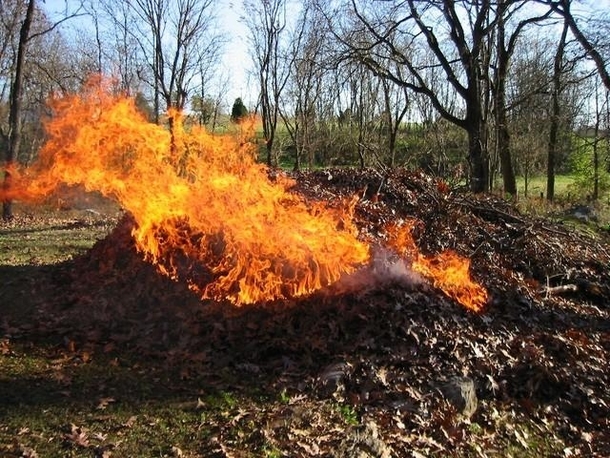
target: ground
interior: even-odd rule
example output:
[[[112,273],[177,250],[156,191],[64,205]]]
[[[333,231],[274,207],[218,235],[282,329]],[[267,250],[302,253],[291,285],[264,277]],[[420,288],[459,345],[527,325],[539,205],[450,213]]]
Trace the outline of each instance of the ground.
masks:
[[[354,218],[363,238],[383,246],[382,225],[402,218],[415,221],[415,239],[423,253],[433,254],[449,248],[470,259],[472,274],[491,294],[483,313],[470,312],[425,281],[407,281],[370,270],[353,281],[301,298],[237,308],[230,304],[199,300],[186,286],[163,277],[137,253],[129,236],[133,221],[116,208],[81,203],[45,215],[26,208],[14,222],[0,226],[0,306],[3,312],[0,331],[0,455],[10,457],[122,457],[135,456],[214,457],[385,456],[500,457],[610,456],[610,395],[607,390],[610,343],[608,247],[603,231],[583,231],[565,223],[525,216],[501,200],[453,192],[443,183],[415,172],[397,171],[382,177],[374,171],[333,170],[295,175],[294,190],[309,199],[340,205],[341,199],[358,195]],[[476,409],[465,409],[449,397],[445,388],[456,376],[475,382]]]

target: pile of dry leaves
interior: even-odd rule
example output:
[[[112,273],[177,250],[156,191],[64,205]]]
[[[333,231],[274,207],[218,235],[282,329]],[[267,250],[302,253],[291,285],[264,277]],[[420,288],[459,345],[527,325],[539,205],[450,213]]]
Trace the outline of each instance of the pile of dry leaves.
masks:
[[[383,247],[383,226],[395,220],[416,220],[415,240],[423,253],[436,253],[449,248],[472,260],[472,276],[490,291],[490,302],[483,314],[470,313],[425,282],[405,282],[362,273],[360,285],[331,289],[301,299],[237,308],[227,304],[202,302],[184,286],[161,276],[137,254],[130,236],[133,221],[127,215],[107,238],[64,269],[54,281],[56,301],[47,301],[41,312],[49,329],[62,329],[105,344],[109,343],[166,359],[167,364],[181,365],[185,377],[198,371],[231,371],[250,384],[270,384],[291,394],[292,402],[258,413],[269,427],[268,438],[292,456],[428,456],[432,454],[492,456],[514,442],[529,448],[528,434],[546,435],[551,447],[562,450],[565,456],[606,456],[610,448],[610,377],[608,373],[610,350],[610,255],[602,242],[560,225],[522,215],[501,199],[451,192],[444,183],[419,173],[397,170],[384,175],[374,170],[337,170],[293,174],[295,191],[310,199],[341,205],[342,199],[359,195],[354,217],[363,237]],[[360,425],[337,431],[316,414],[315,405],[329,400],[354,407]]]

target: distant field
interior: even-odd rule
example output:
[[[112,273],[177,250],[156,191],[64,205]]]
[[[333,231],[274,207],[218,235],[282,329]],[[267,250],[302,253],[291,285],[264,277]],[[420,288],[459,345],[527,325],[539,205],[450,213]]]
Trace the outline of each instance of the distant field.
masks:
[[[542,175],[540,176],[536,176],[528,178],[528,190],[527,197],[539,197],[541,192],[546,196],[546,191],[547,181],[546,176]],[[570,192],[570,185],[574,184],[575,178],[571,175],[559,175],[555,177],[555,195],[559,197],[567,197]],[[524,177],[517,177],[517,186],[519,195],[525,198],[525,181]]]

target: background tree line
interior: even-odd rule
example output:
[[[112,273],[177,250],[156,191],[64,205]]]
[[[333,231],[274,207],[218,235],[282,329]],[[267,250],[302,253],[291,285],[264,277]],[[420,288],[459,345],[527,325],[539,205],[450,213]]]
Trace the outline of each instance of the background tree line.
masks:
[[[610,20],[592,4],[573,0],[388,0],[243,0],[243,19],[237,24],[223,24],[219,5],[211,0],[136,0],[125,2],[106,0],[65,1],[59,14],[49,14],[50,5],[36,0],[1,0],[0,5],[0,141],[4,162],[31,163],[44,139],[45,100],[52,94],[78,91],[93,73],[112,76],[116,91],[132,95],[152,122],[172,124],[167,110],[185,110],[193,121],[217,131],[230,118],[233,102],[227,95],[231,79],[221,62],[235,28],[244,29],[251,62],[242,64],[255,83],[253,91],[239,99],[253,101],[248,110],[262,117],[261,158],[271,165],[297,169],[330,166],[418,167],[456,182],[466,182],[474,193],[497,189],[516,194],[516,175],[526,178],[546,173],[546,197],[553,200],[555,173],[577,172],[587,193],[596,199],[609,185],[609,95]]]

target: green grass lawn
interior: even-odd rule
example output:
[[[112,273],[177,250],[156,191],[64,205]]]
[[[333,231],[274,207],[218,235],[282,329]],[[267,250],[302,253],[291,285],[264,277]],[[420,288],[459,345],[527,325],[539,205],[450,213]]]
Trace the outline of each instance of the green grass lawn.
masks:
[[[521,211],[528,214],[551,218],[556,221],[568,222],[586,230],[610,226],[610,193],[603,193],[595,203],[590,201],[575,187],[576,177],[572,175],[556,175],[555,180],[555,198],[553,202],[546,201],[546,192],[547,180],[545,174],[528,178],[528,192],[526,197],[525,190],[525,182],[524,177],[517,177],[517,185],[519,198],[516,204]],[[577,205],[587,205],[595,208],[597,220],[584,225],[565,213]]]
[[[567,198],[569,194],[574,194],[574,191],[570,189],[570,186],[574,184],[575,178],[570,175],[557,175],[555,178],[555,195],[559,198]],[[535,176],[528,179],[528,192],[527,197],[535,198],[540,196],[541,192],[546,196],[547,179],[546,176]],[[517,177],[517,186],[519,195],[525,197],[525,181],[524,177]]]

